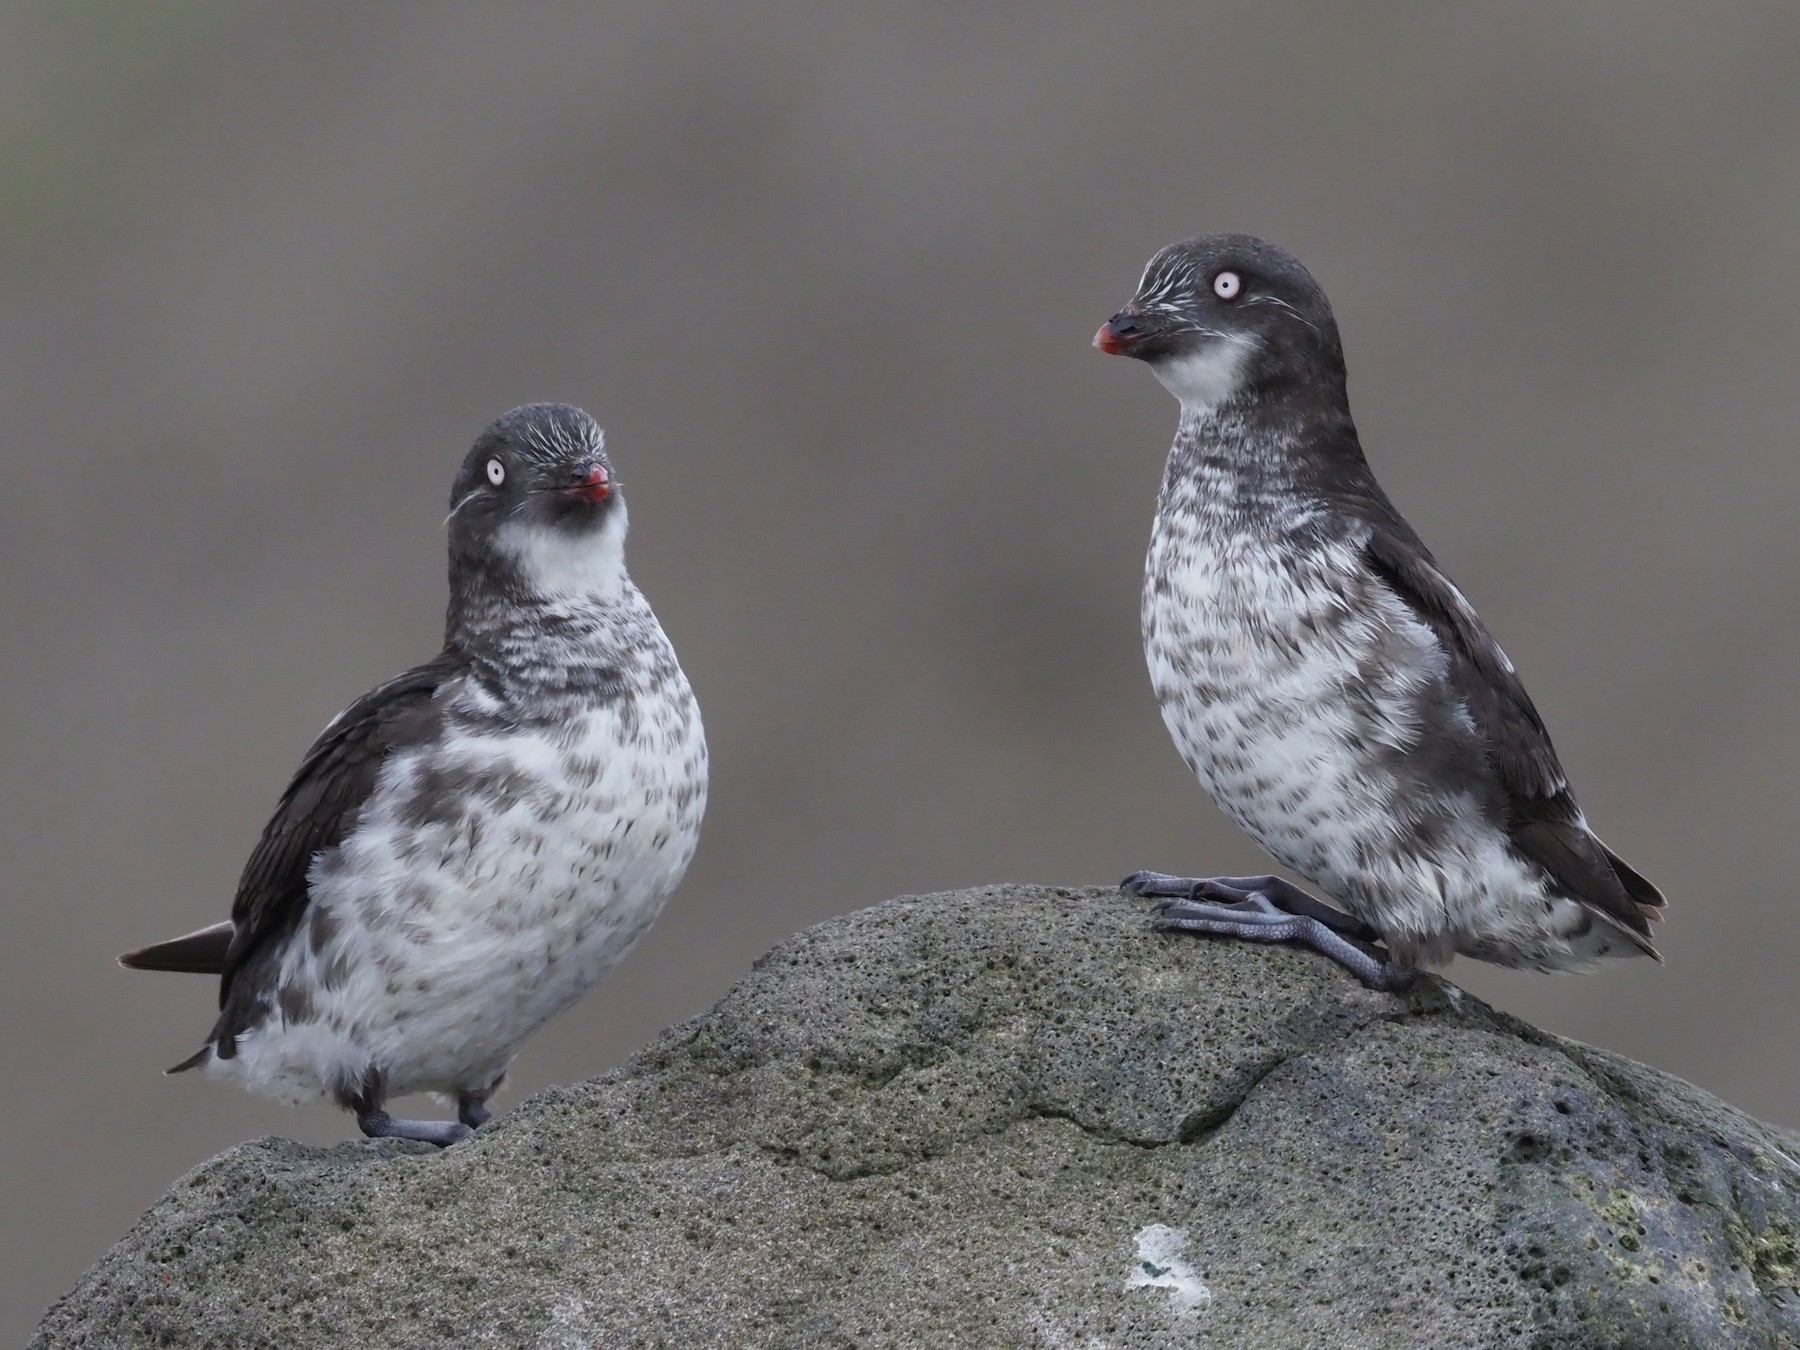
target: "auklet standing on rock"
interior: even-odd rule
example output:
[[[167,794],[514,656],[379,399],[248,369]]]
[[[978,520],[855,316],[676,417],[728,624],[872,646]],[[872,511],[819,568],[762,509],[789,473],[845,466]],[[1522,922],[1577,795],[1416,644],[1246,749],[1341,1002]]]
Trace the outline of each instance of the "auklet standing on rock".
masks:
[[[1349,410],[1342,345],[1327,297],[1301,263],[1254,236],[1219,233],[1166,247],[1149,262],[1133,300],[1097,332],[1097,348],[1142,360],[1181,403],[1147,558],[1141,613],[1147,661],[1164,720],[1184,760],[1219,807],[1280,863],[1321,888],[1341,910],[1274,876],[1187,878],[1140,871],[1121,883],[1127,892],[1160,899],[1158,928],[1307,945],[1339,961],[1373,987],[1402,988],[1420,966],[1446,963],[1456,954],[1511,967],[1579,971],[1608,956],[1658,956],[1648,937],[1665,898],[1594,835],[1575,801],[1542,722],[1508,658],[1371,475]]]
[[[219,974],[221,1012],[203,1047],[169,1072],[192,1068],[289,1101],[330,1098],[353,1112],[364,1134],[453,1144],[489,1118],[487,1103],[525,1039],[600,981],[654,921],[694,855],[707,794],[707,755],[698,707],[669,640],[625,569],[626,508],[595,421],[576,407],[534,403],[511,411],[485,430],[465,458],[449,499],[449,613],[443,652],[363,696],[329,724],[305,756],[243,871],[229,921],[119,958],[130,967]],[[383,1108],[390,1095],[444,1093],[456,1101],[459,1122],[392,1119]]]

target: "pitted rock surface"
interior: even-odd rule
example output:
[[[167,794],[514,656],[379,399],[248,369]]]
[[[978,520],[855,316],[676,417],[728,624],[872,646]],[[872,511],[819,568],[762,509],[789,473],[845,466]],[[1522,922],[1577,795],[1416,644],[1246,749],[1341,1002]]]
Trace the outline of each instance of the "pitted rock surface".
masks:
[[[891,901],[808,929],[775,949],[710,1012],[665,1034],[612,1074],[535,1097],[451,1150],[373,1141],[316,1149],[268,1138],[231,1149],[183,1178],[45,1317],[34,1346],[582,1346],[1569,1347],[1800,1347],[1800,1142],[1663,1073],[1539,1032],[1432,978],[1404,996],[1373,993],[1310,953],[1149,933],[1143,905],[1112,893],[1008,886]]]

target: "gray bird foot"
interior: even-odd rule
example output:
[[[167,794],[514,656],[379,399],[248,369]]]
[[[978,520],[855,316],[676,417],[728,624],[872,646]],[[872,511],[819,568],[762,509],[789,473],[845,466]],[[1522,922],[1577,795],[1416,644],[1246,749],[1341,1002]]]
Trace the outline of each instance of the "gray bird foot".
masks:
[[[397,1119],[380,1109],[370,1109],[357,1112],[357,1123],[364,1134],[371,1138],[391,1138],[419,1141],[445,1148],[474,1136],[474,1128],[467,1123],[431,1120]]]
[[[1416,972],[1366,944],[1380,939],[1376,930],[1277,877],[1182,878],[1153,872],[1138,872],[1121,882],[1124,893],[1158,900],[1152,926],[1159,931],[1198,933],[1266,943],[1288,943],[1309,948],[1341,964],[1370,988],[1393,992],[1407,988]]]
[[[1126,877],[1119,886],[1124,893],[1145,898],[1202,901],[1223,905],[1238,905],[1260,893],[1280,911],[1312,918],[1334,931],[1361,942],[1378,943],[1381,935],[1368,924],[1324,902],[1282,878],[1271,875],[1239,877],[1187,878],[1143,870]]]

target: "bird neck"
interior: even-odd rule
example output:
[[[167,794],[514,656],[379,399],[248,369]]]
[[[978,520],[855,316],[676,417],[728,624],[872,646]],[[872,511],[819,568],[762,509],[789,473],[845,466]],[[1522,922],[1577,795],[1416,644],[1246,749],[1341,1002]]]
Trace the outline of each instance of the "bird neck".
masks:
[[[1223,529],[1281,535],[1311,530],[1327,513],[1328,504],[1346,491],[1373,484],[1347,406],[1299,407],[1288,401],[1237,397],[1210,409],[1184,410],[1169,456],[1159,505],[1163,512],[1191,516]]]
[[[482,687],[504,702],[542,704],[547,700],[569,713],[596,700],[626,695],[659,666],[673,662],[673,654],[645,599],[627,579],[619,591],[603,599],[579,602],[528,595],[523,597],[490,590],[466,591],[451,600],[445,645],[465,662]]]
[[[500,684],[541,679],[560,686],[579,679],[582,670],[607,667],[621,651],[641,644],[656,622],[625,569],[623,551],[625,529],[622,511],[616,521],[590,534],[570,536],[542,527],[452,542],[446,644]]]

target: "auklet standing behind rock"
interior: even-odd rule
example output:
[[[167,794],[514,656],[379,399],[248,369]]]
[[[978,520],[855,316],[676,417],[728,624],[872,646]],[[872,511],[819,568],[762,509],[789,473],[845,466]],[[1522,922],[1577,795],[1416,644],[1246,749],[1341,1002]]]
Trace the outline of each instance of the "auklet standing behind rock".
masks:
[[[1657,955],[1648,934],[1665,898],[1591,833],[1514,666],[1371,475],[1350,414],[1341,341],[1327,297],[1305,268],[1285,251],[1249,235],[1218,234],[1168,246],[1151,259],[1133,300],[1097,332],[1096,347],[1144,361],[1182,405],[1149,547],[1141,610],[1146,656],[1164,720],[1184,760],[1219,807],[1282,864],[1321,888],[1346,914],[1276,876],[1185,878],[1143,871],[1125,879],[1125,890],[1161,900],[1159,928],[1313,946],[1376,987],[1401,988],[1419,966],[1446,963],[1456,954],[1511,967],[1579,971],[1608,956]]]
[[[292,1102],[329,1097],[354,1113],[364,1134],[451,1144],[488,1119],[487,1103],[525,1039],[602,979],[654,921],[694,855],[707,794],[707,754],[697,704],[667,636],[625,569],[626,508],[595,421],[576,407],[536,403],[510,411],[480,435],[455,478],[448,519],[450,604],[443,652],[368,693],[332,721],[307,753],[242,873],[230,921],[120,957],[126,966],[221,975],[220,1014],[203,1048],[169,1072],[192,1068]],[[456,1100],[459,1122],[392,1119],[383,1108],[390,1095],[444,1093]]]

